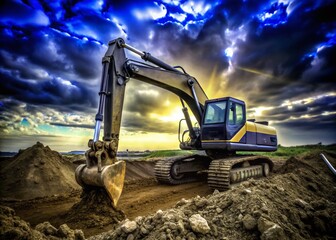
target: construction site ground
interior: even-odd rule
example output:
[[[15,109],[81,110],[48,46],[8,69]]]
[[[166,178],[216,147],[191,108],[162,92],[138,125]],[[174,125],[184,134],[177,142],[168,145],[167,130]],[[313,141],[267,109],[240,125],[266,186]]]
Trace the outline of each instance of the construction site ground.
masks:
[[[15,214],[5,208],[0,211],[0,220],[6,219],[7,228],[16,226],[27,222],[31,231],[43,232],[41,226],[34,228],[39,224],[47,221],[56,227],[58,235],[62,225],[66,223],[70,228],[82,230],[86,238],[99,239],[229,239],[305,239],[336,239],[335,228],[336,230],[336,179],[319,157],[317,150],[299,156],[288,158],[286,156],[271,158],[275,165],[274,171],[268,179],[252,179],[244,183],[236,185],[231,190],[222,193],[209,189],[205,180],[197,182],[173,186],[160,184],[155,181],[153,171],[155,160],[138,161],[128,161],[125,186],[119,202],[115,221],[107,221],[102,217],[95,218],[93,224],[86,221],[74,221],[73,218],[85,218],[85,211],[75,211],[69,218],[69,212],[76,203],[81,202],[81,188],[72,188],[56,194],[37,197],[30,199],[17,199],[7,196],[15,196],[16,193],[2,192],[0,205],[14,209]],[[207,222],[210,231],[204,230],[198,230],[192,226],[192,218],[199,213]],[[336,167],[336,156],[335,151],[324,152],[332,164]],[[159,220],[170,214],[176,216],[168,219],[173,227],[166,226],[166,221]],[[2,171],[13,159],[8,159],[1,160]],[[8,182],[13,178],[1,171],[1,177]],[[135,223],[136,228],[129,230],[126,226],[130,223]],[[6,235],[6,229],[1,228],[0,236],[12,236]],[[272,225],[273,233],[267,233],[267,225]],[[27,230],[29,240],[35,235]],[[36,162],[26,166],[36,168]],[[11,229],[10,234],[22,234]],[[10,220],[22,222],[11,225]],[[49,149],[47,149],[44,157],[49,157]],[[86,213],[89,213],[94,206],[89,206]],[[72,162],[70,157],[63,158],[67,161]],[[17,191],[18,189],[7,189],[7,191]],[[36,186],[43,184],[39,181]],[[45,169],[47,164],[43,163]]]

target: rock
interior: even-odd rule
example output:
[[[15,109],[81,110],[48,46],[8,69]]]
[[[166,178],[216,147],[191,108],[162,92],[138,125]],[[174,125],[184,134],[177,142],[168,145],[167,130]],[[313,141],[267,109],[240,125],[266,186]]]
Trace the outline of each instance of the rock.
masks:
[[[179,220],[177,224],[178,228],[183,235],[186,234],[186,231],[182,220]]]
[[[128,235],[126,240],[134,240],[135,238],[133,234],[130,234]]]
[[[69,228],[67,224],[62,224],[57,231],[57,235],[62,238],[71,239],[75,239],[75,234],[73,230]]]
[[[233,203],[232,199],[229,199],[221,203],[219,207],[223,209],[224,209],[232,205]]]
[[[85,236],[82,230],[76,229],[74,231],[75,236],[75,240],[85,240]]]
[[[190,202],[184,198],[181,199],[181,200],[176,203],[176,207],[185,205],[186,204]]]
[[[213,195],[216,195],[220,193],[219,190],[215,189],[213,193]]]
[[[177,224],[173,223],[169,223],[169,225],[168,223],[169,229],[173,230],[177,229]]]
[[[137,229],[137,223],[135,221],[131,221],[127,219],[121,227],[122,231],[126,233],[130,233]]]
[[[197,239],[196,235],[192,232],[189,232],[191,233],[188,233],[186,237],[187,239],[188,240],[196,240]]]
[[[252,215],[256,218],[259,219],[262,214],[259,210],[255,210],[257,211],[253,211]]]
[[[164,212],[160,209],[159,209],[154,216],[154,220],[156,221],[162,219],[163,213]]]
[[[298,198],[294,200],[294,205],[295,203],[298,207],[299,206],[304,209],[307,205],[308,207],[308,203],[301,199]]]
[[[275,225],[276,224],[272,222],[263,217],[260,217],[258,220],[257,225],[258,223],[258,229],[261,234],[262,234],[267,230]]]
[[[204,234],[208,233],[210,231],[210,227],[209,227],[207,222],[206,219],[205,219],[198,214],[193,214],[189,219],[190,224],[193,231],[196,232]]]
[[[202,198],[198,200],[195,200],[195,205],[198,207],[203,207],[207,205],[208,205],[209,202],[208,201],[206,198]]]
[[[242,220],[244,228],[248,230],[253,230],[255,227],[256,229],[257,223],[256,219],[249,214],[248,214],[244,216]]]
[[[244,189],[243,192],[245,194],[251,194],[253,192],[249,189]]]
[[[134,219],[137,224],[138,224],[142,223],[143,219],[143,217],[142,216],[138,216]]]
[[[140,231],[143,235],[147,235],[148,234],[148,230],[144,227],[141,227]]]
[[[45,222],[38,224],[35,228],[35,230],[39,231],[44,234],[48,236],[49,235],[56,235],[57,233],[57,229],[53,226],[49,223],[51,222]]]
[[[216,210],[216,211],[219,215],[223,210],[221,208],[217,207]]]
[[[261,208],[260,209],[262,212],[268,214],[269,211],[266,205],[266,204],[263,203]]]
[[[283,230],[279,225],[275,224],[272,227],[267,229],[261,236],[261,240],[286,240],[287,238]]]
[[[171,222],[176,221],[177,215],[178,217],[178,211],[173,209],[171,209],[165,214],[164,214],[163,218],[166,222],[167,221]]]
[[[166,240],[167,238],[166,234],[163,232],[162,232],[159,237],[159,240]]]

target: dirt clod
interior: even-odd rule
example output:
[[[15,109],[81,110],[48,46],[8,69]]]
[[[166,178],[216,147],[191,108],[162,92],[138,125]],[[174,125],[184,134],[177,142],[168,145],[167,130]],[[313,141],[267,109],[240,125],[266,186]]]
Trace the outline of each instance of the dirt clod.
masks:
[[[264,232],[263,232],[261,236],[261,240],[285,240],[288,238],[285,235],[283,230],[279,225],[275,224],[270,228],[269,228]]]
[[[256,228],[257,224],[257,223],[256,219],[249,214],[247,214],[242,218],[243,226],[248,230],[252,230]]]
[[[49,223],[51,222],[43,222],[45,223],[41,223],[36,226],[35,229],[40,232],[48,236],[49,235],[56,235],[57,233],[57,229],[53,226]]]

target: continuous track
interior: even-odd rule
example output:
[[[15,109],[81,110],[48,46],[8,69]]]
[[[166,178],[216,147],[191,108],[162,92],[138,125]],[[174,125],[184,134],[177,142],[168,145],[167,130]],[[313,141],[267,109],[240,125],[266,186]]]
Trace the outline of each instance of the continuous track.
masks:
[[[170,184],[174,184],[174,185],[192,182],[197,181],[198,179],[195,173],[193,175],[192,173],[186,174],[174,174],[174,164],[176,164],[185,160],[194,158],[197,155],[190,155],[192,156],[187,156],[174,158],[170,158],[165,160],[160,160],[156,163],[154,171],[155,177],[158,182],[163,183]]]
[[[267,176],[273,167],[273,163],[268,157],[258,156],[243,156],[237,156],[220,159],[212,160],[207,170],[208,174],[208,184],[210,188],[222,191],[229,189],[232,184],[238,183],[246,180],[252,177],[256,177]],[[195,159],[204,158],[206,162],[209,158],[205,156],[193,155],[191,156],[187,156],[158,161],[155,167],[155,176],[158,182],[177,185],[190,182],[197,181],[199,178],[196,172],[180,174],[176,174],[176,164]]]
[[[225,159],[221,159],[213,160],[210,165],[208,173],[208,184],[210,188],[215,189],[222,191],[229,189],[232,184],[238,183],[246,180],[252,177],[260,177],[264,175],[268,175],[267,167],[273,168],[273,163],[269,158],[261,156],[238,156]],[[264,170],[266,164],[266,173]]]

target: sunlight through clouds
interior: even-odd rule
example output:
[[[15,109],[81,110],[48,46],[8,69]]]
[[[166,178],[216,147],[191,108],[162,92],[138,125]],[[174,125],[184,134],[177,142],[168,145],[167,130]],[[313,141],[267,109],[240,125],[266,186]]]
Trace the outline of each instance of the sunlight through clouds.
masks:
[[[306,140],[331,143],[336,141],[335,126],[336,91],[335,80],[336,72],[334,64],[336,44],[335,14],[330,10],[335,8],[335,1],[304,1],[282,0],[248,1],[161,0],[156,2],[144,1],[87,1],[71,2],[53,1],[5,1],[0,10],[0,117],[0,151],[5,150],[7,141],[18,147],[28,146],[29,138],[32,144],[39,139],[47,144],[55,144],[57,150],[72,148],[86,149],[88,139],[92,138],[94,119],[98,102],[102,66],[101,62],[110,40],[121,37],[129,44],[174,66],[182,66],[186,72],[198,80],[210,98],[230,96],[242,99],[246,102],[249,117],[270,122],[277,128],[282,142],[304,144]],[[142,150],[153,148],[178,148],[176,133],[179,119],[183,117],[179,99],[173,94],[141,82],[131,80],[127,83],[125,102],[122,120],[121,146]],[[143,61],[132,53],[127,53],[127,58]],[[151,139],[160,139],[154,147]],[[314,135],[310,134],[317,126],[319,130]]]

